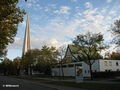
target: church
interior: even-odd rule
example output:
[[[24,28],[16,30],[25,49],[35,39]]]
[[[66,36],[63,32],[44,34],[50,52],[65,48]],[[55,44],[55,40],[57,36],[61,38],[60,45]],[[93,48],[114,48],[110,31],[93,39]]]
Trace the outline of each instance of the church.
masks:
[[[76,75],[75,70],[76,70],[75,67],[78,66],[83,69],[82,70],[83,77],[90,77],[90,72],[89,65],[87,64],[83,61],[79,61],[80,59],[80,54],[75,53],[77,54],[72,53],[77,49],[74,45],[72,45],[68,44],[68,46],[66,52],[65,57],[72,57],[72,58],[71,62],[67,64],[63,64],[62,68],[63,67],[64,76],[74,76]],[[92,72],[99,72],[114,71],[120,71],[120,60],[116,60],[102,59],[98,59],[97,61],[96,59],[92,66]],[[59,63],[58,65],[52,68],[53,73],[54,71],[54,76],[60,76],[58,75],[62,76],[62,71],[61,66]]]

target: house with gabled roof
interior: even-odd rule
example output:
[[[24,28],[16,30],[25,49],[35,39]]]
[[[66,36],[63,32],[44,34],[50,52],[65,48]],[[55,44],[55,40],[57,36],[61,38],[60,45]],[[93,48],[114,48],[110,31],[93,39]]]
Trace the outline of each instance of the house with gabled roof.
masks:
[[[82,69],[83,77],[90,77],[90,72],[89,65],[83,60],[82,59],[82,54],[80,54],[81,52],[79,48],[81,47],[77,47],[73,45],[69,44],[66,50],[65,57],[63,58],[67,58],[71,57],[72,58],[70,62],[71,63],[65,63],[61,65],[63,65],[62,68],[63,66],[64,75],[67,76],[73,76],[77,75],[75,73],[75,67],[78,66],[82,67],[83,71]],[[92,66],[92,70],[93,72],[97,72],[104,71],[102,72],[109,71],[120,71],[120,60],[112,60],[102,59],[99,59],[95,60],[95,61]],[[58,75],[62,76],[62,72],[60,68],[61,68],[60,64],[59,64],[53,68],[52,69],[55,73],[56,76],[60,76]]]
[[[79,54],[75,53],[72,52],[75,52],[79,49],[73,45],[71,45],[69,44],[66,51],[65,56],[64,58],[71,57],[72,57],[72,61],[70,62],[76,62],[80,60],[79,58]]]

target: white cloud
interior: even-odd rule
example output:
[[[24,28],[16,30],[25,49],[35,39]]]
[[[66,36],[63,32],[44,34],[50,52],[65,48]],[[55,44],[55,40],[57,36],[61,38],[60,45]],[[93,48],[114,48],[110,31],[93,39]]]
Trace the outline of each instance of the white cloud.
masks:
[[[36,3],[40,0],[29,0],[26,2],[35,3]]]
[[[44,37],[46,38],[42,37],[33,37],[32,35],[31,40],[31,44],[32,48],[37,48],[42,49],[40,48],[44,45],[50,46],[48,47],[53,46],[54,46],[58,48],[59,47],[63,45],[66,45],[71,43],[71,41],[66,41],[68,42],[65,41],[61,42],[57,40],[58,39],[51,37],[53,38],[48,38]]]
[[[109,14],[114,15],[116,15],[116,11],[113,11],[113,10],[109,12]]]
[[[71,2],[77,2],[79,0],[71,0]]]
[[[107,8],[103,8],[101,12],[104,13],[107,11]]]
[[[109,16],[107,16],[106,19],[108,21],[109,21],[113,19]]]
[[[56,4],[48,4],[48,6],[55,9],[56,8]]]
[[[92,8],[92,4],[90,2],[86,2],[85,5],[86,8]]]
[[[44,11],[48,12],[50,9],[48,8],[47,7]]]
[[[23,43],[23,42],[20,38],[16,37],[14,39],[14,43],[9,45],[8,48],[9,49],[22,49]]]
[[[57,10],[53,11],[54,13],[61,14],[70,14],[69,9],[70,11],[70,7],[66,6],[62,6],[61,5],[60,10]]]
[[[33,4],[29,3],[25,6],[29,8],[33,6],[31,5]]]
[[[105,0],[108,2],[106,3],[111,3],[113,1],[111,0]]]
[[[42,9],[42,8],[39,3],[39,0],[28,0],[27,3],[23,3],[22,7],[23,6],[24,7],[30,8],[34,10],[37,10]]]
[[[98,8],[96,8],[92,10],[87,10],[82,13],[85,15],[85,19],[88,20],[95,20],[94,14],[98,14],[97,13]]]

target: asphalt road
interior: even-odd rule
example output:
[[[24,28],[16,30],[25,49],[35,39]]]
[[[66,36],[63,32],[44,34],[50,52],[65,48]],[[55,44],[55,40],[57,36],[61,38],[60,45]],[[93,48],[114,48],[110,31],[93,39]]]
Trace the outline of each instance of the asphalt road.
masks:
[[[31,83],[30,81],[21,81],[15,78],[13,78],[5,76],[0,76],[0,90],[54,90],[54,89],[46,87],[45,87]]]

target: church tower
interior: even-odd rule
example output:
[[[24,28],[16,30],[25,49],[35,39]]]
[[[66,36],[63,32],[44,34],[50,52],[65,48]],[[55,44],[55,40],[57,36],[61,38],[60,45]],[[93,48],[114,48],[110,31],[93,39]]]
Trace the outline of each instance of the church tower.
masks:
[[[23,47],[22,56],[25,55],[26,52],[31,49],[30,44],[30,14],[28,13],[26,24],[25,35],[24,36],[24,40]]]

